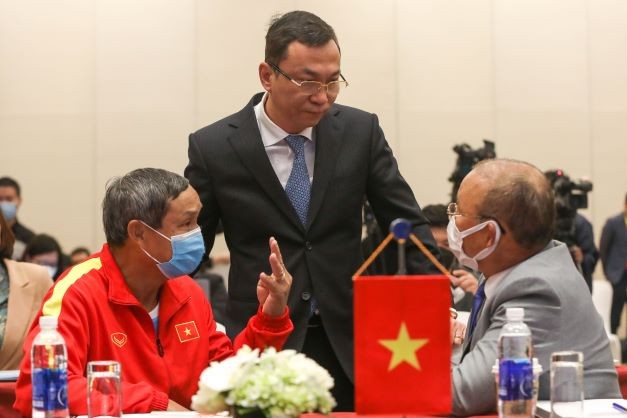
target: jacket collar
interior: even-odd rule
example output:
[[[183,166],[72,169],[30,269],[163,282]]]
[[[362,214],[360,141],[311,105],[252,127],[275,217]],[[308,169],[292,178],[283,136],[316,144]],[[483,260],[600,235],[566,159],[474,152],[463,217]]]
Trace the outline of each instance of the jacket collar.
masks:
[[[274,171],[265,151],[253,107],[263,99],[263,92],[255,95],[243,109],[231,117],[227,123],[234,129],[228,139],[235,152],[239,155],[243,163],[251,172],[261,188],[267,193],[277,206],[292,223],[301,230],[305,229],[301,223]],[[316,141],[316,157],[315,162],[307,229],[312,225],[322,204],[327,189],[334,174],[338,153],[341,143],[344,124],[337,116],[340,112],[340,108],[334,105],[314,128]]]
[[[129,288],[124,277],[111,252],[108,244],[104,244],[100,253],[101,260],[108,286],[108,298],[111,303],[126,305],[133,305],[143,307]],[[180,278],[167,280],[162,286],[160,290],[159,300],[160,312],[160,320],[168,318],[181,307],[190,300],[191,296],[184,288],[181,284],[180,280],[184,280],[189,276],[184,276]]]

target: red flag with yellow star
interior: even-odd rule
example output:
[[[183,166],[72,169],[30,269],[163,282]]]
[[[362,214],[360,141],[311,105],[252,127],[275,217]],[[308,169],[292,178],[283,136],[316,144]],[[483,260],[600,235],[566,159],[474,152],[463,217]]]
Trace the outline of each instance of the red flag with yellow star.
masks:
[[[451,301],[449,280],[444,276],[370,276],[355,278],[354,287],[355,331],[355,371],[356,413],[361,414],[448,414],[451,408],[451,365],[450,317],[449,310]]]

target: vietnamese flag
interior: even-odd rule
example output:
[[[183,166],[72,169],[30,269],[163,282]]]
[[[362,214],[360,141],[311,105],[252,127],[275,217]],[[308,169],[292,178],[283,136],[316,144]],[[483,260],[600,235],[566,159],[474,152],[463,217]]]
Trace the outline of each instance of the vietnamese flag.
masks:
[[[444,276],[366,276],[354,278],[355,336],[355,371],[356,413],[361,414],[449,414],[451,409],[451,352],[449,307],[451,302],[449,279]]]

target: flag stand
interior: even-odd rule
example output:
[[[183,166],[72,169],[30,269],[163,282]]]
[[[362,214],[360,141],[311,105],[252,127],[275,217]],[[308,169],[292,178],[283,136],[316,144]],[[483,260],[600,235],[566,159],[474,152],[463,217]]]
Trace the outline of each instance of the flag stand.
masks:
[[[405,220],[395,220],[390,227],[391,231],[354,274],[355,396],[356,414],[392,414],[405,416],[412,415],[449,414],[451,409],[451,391],[450,358],[451,352],[449,308],[451,299],[448,272],[411,231],[411,224]],[[430,275],[412,276],[404,274],[391,276],[360,276],[395,237],[399,243],[399,262],[404,260],[405,244],[409,238],[443,275]],[[399,267],[399,273],[405,272]]]

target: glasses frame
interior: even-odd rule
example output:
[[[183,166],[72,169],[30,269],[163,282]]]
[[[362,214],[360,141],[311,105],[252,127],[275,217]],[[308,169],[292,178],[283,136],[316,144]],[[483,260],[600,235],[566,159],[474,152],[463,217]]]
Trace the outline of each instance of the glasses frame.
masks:
[[[475,219],[482,220],[491,220],[495,221],[501,230],[501,234],[503,235],[507,232],[502,226],[498,219],[492,216],[479,215],[477,216],[469,215],[461,213],[456,202],[450,202],[447,207],[447,214],[449,218],[459,216]]]
[[[456,202],[452,202],[448,204],[447,209],[447,214],[449,217],[462,216],[469,218],[480,219],[487,219],[487,217],[481,216],[476,216],[464,214],[460,212],[458,206]]]
[[[297,81],[291,77],[279,68],[278,65],[268,62],[266,62],[270,67],[286,78],[291,82],[300,88],[304,90],[303,85],[307,84],[311,85],[315,84],[319,86],[315,93],[311,93],[310,95],[314,95],[319,93],[324,87],[325,93],[330,96],[337,96],[341,90],[341,86],[344,85],[344,88],[348,87],[349,83],[341,73],[339,75],[342,80],[336,80],[325,84],[314,80]],[[329,86],[334,84],[338,85],[338,92],[334,93],[329,91]]]

